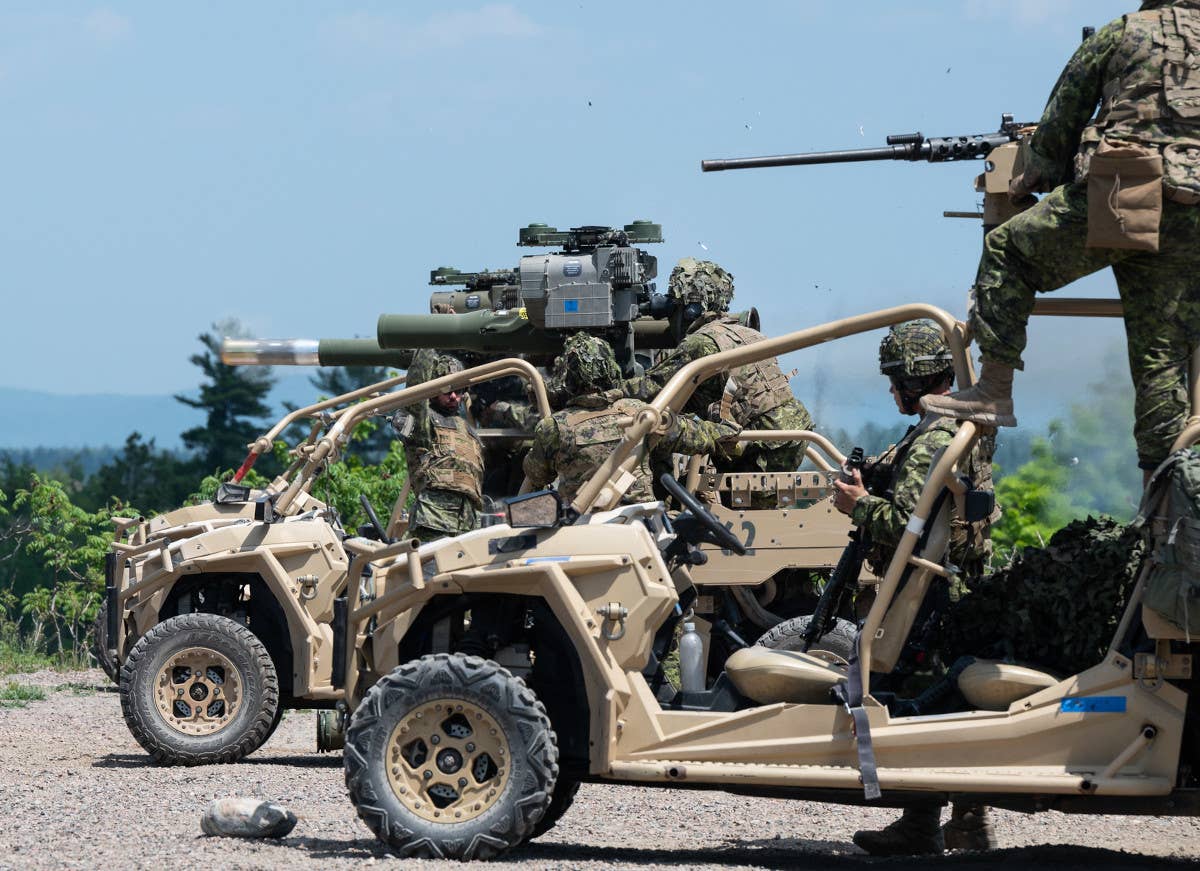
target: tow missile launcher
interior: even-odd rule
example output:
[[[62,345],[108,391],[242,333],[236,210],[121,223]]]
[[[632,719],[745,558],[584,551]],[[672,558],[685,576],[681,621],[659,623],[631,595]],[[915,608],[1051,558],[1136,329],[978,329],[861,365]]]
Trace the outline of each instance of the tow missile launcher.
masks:
[[[409,365],[413,348],[430,348],[553,357],[570,334],[582,329],[609,341],[626,376],[638,373],[633,351],[675,347],[696,312],[689,312],[684,301],[656,291],[657,259],[637,246],[663,242],[661,225],[639,219],[619,229],[588,225],[561,231],[545,224],[533,223],[519,230],[518,246],[558,249],[551,252],[522,256],[518,268],[470,273],[443,266],[431,271],[430,311],[453,311],[439,314],[383,314],[378,318],[376,339],[224,340],[221,358],[230,365]]]

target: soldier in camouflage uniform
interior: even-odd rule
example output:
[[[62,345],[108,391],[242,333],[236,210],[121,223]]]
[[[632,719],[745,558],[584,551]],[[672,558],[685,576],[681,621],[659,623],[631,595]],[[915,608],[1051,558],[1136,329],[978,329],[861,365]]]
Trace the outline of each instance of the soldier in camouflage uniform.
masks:
[[[1200,0],[1158,0],[1105,26],[1078,49],[1057,83],[1030,144],[1024,173],[1011,183],[1013,199],[1028,198],[1031,191],[1052,190],[1040,202],[988,233],[975,285],[971,323],[982,353],[983,366],[979,385],[948,397],[927,399],[927,411],[992,425],[1015,425],[1011,398],[1012,370],[1019,369],[1035,293],[1050,291],[1111,265],[1124,307],[1129,359],[1136,392],[1135,428],[1140,468],[1151,471],[1166,457],[1188,414],[1187,376],[1190,352],[1200,338]],[[1106,151],[1119,166],[1116,149],[1130,149],[1162,161],[1161,210],[1156,251],[1117,247],[1089,247],[1089,171]],[[1092,230],[1107,211],[1125,232],[1125,208],[1107,194],[1092,201]],[[1093,193],[1103,189],[1105,175],[1097,173]],[[1120,194],[1119,169],[1110,196]],[[1152,182],[1149,194],[1157,194],[1160,186]]]
[[[410,411],[402,410],[392,417],[392,425],[405,445],[408,470],[415,498],[407,534],[424,542],[476,529],[482,499],[483,455],[481,442],[459,411],[462,394],[458,391],[450,391],[418,404]],[[407,385],[412,386],[460,371],[464,368],[457,358],[443,352],[423,349],[416,352],[407,374]]]
[[[874,493],[864,488],[862,475],[855,469],[853,483],[835,482],[834,506],[868,534],[872,546],[868,558],[876,573],[881,573],[890,561],[918,501],[936,453],[951,443],[959,425],[951,419],[929,415],[909,430],[901,441],[883,454],[869,473]],[[880,370],[891,380],[891,393],[901,415],[918,415],[922,396],[948,394],[954,379],[951,354],[939,327],[930,320],[911,321],[892,328],[880,345]],[[996,844],[984,805],[955,803],[950,821],[939,828],[941,803],[935,803],[907,808],[901,818],[881,831],[857,831],[853,842],[873,855],[938,854],[944,849],[990,849]],[[978,576],[984,569],[991,552],[988,531],[991,520],[972,524],[953,518],[949,558],[966,576]],[[980,439],[966,470],[976,489],[990,489],[992,441]],[[962,587],[950,590],[952,601],[963,592]]]
[[[524,461],[525,475],[534,487],[545,487],[558,477],[560,493],[565,503],[573,501],[580,487],[587,482],[614,450],[626,433],[620,419],[634,416],[646,406],[642,401],[622,397],[620,370],[611,347],[596,337],[577,332],[567,340],[556,371],[569,398],[564,409],[536,424],[532,448]],[[725,443],[732,442],[740,431],[738,426],[725,422],[715,423],[680,414],[666,434],[649,436],[649,449],[656,453],[721,454]],[[649,460],[646,455],[634,471],[635,481],[624,494],[622,501],[627,504],[654,500]]]
[[[684,257],[672,271],[669,281],[670,293],[701,312],[678,347],[668,353],[642,376],[628,380],[625,386],[625,395],[649,401],[685,364],[713,354],[762,341],[764,336],[727,313],[734,293],[733,276],[715,263]],[[787,379],[774,358],[741,367],[698,385],[684,410],[705,418],[734,420],[742,429],[767,430],[809,430],[814,423],[806,407],[793,396]],[[715,459],[721,472],[795,471],[804,459],[804,443],[792,442],[753,442],[743,444],[740,455]]]

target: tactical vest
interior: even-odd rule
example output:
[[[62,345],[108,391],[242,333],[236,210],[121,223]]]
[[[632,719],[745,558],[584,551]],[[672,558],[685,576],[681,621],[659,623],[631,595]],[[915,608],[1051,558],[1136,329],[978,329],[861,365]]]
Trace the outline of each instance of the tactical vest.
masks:
[[[734,382],[731,394],[730,410],[732,419],[744,427],[771,411],[795,399],[788,381],[774,357],[739,367],[728,373],[728,379]],[[760,332],[740,324],[733,317],[723,317],[703,327],[701,331],[712,338],[721,352],[754,344],[765,339]]]
[[[613,452],[625,434],[625,428],[619,424],[620,418],[635,416],[646,405],[636,399],[618,399],[607,407],[598,409],[581,409],[573,406],[555,415],[562,439],[559,455],[554,458],[560,481],[560,494],[565,502],[572,502],[578,490],[594,473]],[[623,501],[632,503],[653,499],[648,462],[643,458],[642,463],[632,471],[637,480],[626,492]]]
[[[484,470],[482,444],[464,419],[456,415],[444,415],[430,407],[429,416],[431,443],[427,448],[415,452],[415,466],[412,470],[414,481],[422,489],[438,489],[464,494],[478,509],[482,501],[481,484]]]
[[[927,428],[913,427],[900,442],[890,447],[873,463],[864,470],[864,480],[871,494],[891,501],[900,471],[913,444],[920,435],[938,428],[953,434],[958,426],[949,419],[939,418]],[[969,575],[978,574],[992,554],[990,527],[1001,515],[997,509],[988,519],[970,523],[957,517],[952,510],[950,550],[947,556]],[[994,435],[984,435],[979,438],[969,457],[966,472],[973,489],[990,491],[994,489],[991,463],[995,447]],[[879,572],[886,568],[894,549],[881,543],[872,548],[867,558],[873,569]]]
[[[1093,153],[1102,139],[1112,143],[1132,143],[1163,154],[1164,187],[1172,200],[1188,203],[1200,203],[1200,0],[1180,0],[1176,4],[1159,9],[1125,15],[1124,38],[1110,62],[1100,110],[1095,121],[1084,132],[1077,161],[1078,177],[1085,176]]]

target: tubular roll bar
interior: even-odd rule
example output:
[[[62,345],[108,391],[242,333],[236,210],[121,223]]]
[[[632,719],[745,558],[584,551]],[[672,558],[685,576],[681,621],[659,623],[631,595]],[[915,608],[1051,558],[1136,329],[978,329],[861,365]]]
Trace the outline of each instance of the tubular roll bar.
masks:
[[[341,413],[320,440],[316,442],[302,467],[277,500],[275,510],[282,514],[306,487],[324,462],[334,456],[357,424],[368,417],[439,395],[451,389],[467,387],[496,378],[511,375],[521,376],[532,384],[536,403],[542,418],[551,416],[548,397],[542,377],[530,363],[516,358],[506,358],[399,390],[350,406]]]
[[[966,349],[965,326],[941,308],[923,304],[909,304],[815,326],[780,337],[725,351],[693,361],[679,370],[648,405],[635,416],[623,440],[600,468],[579,491],[571,507],[580,514],[590,512],[603,494],[606,498],[597,506],[602,510],[610,508],[621,498],[608,487],[609,480],[621,477],[617,470],[629,471],[636,465],[644,448],[645,439],[654,429],[669,423],[669,416],[680,411],[699,384],[720,372],[839,338],[866,332],[917,318],[929,318],[941,326],[951,350],[958,383],[966,386],[974,383],[974,375]]]
[[[253,465],[259,456],[271,450],[274,439],[296,420],[313,416],[328,408],[353,402],[360,398],[385,392],[394,387],[405,383],[405,376],[396,376],[290,412],[265,433],[248,446],[249,452],[245,460],[232,479],[234,483],[240,482]],[[347,409],[343,408],[334,413],[335,418]]]

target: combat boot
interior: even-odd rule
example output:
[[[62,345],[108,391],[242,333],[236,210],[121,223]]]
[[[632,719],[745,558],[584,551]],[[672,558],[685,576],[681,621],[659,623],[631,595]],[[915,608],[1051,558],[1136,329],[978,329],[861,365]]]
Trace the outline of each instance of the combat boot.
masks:
[[[997,849],[995,834],[985,805],[961,805],[956,803],[953,807],[951,818],[941,827],[945,850],[970,851],[981,851]]]
[[[883,829],[878,831],[862,830],[854,833],[853,843],[871,855],[882,856],[941,854],[944,850],[943,834],[939,825],[941,809],[939,805],[923,805],[915,807],[906,808],[900,818]]]
[[[928,394],[920,398],[920,405],[925,412],[994,427],[1015,427],[1018,423],[1013,413],[1012,390],[1014,367],[984,360],[978,382],[973,386],[951,394],[943,395]]]

